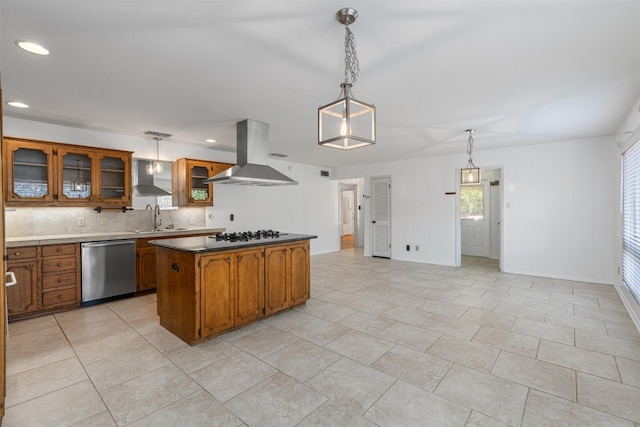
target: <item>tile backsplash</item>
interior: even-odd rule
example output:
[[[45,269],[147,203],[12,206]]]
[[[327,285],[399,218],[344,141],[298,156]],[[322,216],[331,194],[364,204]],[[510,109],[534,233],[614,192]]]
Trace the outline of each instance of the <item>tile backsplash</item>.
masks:
[[[92,208],[80,207],[36,207],[34,208],[6,208],[5,213],[5,231],[6,237],[19,237],[108,232],[147,230],[153,228],[153,220],[154,212],[147,210],[129,210],[125,212],[115,209],[104,209],[100,214]],[[205,207],[191,207],[170,210],[162,210],[159,217],[160,227],[164,228],[171,224],[175,227],[205,227]]]

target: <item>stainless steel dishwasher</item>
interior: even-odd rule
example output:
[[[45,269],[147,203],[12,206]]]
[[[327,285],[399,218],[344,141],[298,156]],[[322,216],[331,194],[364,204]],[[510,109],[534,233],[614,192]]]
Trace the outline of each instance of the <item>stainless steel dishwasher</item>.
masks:
[[[121,296],[133,294],[136,290],[136,257],[135,240],[118,240],[109,241],[82,243],[82,305],[87,305]]]

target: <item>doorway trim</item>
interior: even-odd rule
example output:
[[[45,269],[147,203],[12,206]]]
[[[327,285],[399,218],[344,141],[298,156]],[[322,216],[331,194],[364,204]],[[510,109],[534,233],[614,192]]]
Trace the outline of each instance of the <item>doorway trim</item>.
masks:
[[[480,167],[482,173],[483,170],[500,170],[499,201],[499,209],[498,211],[500,220],[499,223],[500,227],[499,236],[499,267],[500,271],[504,271],[504,232],[505,228],[504,211],[505,207],[504,198],[505,181],[504,174],[504,167],[500,165],[491,167]],[[460,175],[461,167],[454,170],[455,175],[456,189],[457,189],[455,201],[455,216],[454,220],[455,226],[455,266],[461,267],[462,256],[461,252],[462,246],[461,241],[462,237],[461,232],[461,220],[460,216],[461,212],[460,201],[461,184],[460,179]]]

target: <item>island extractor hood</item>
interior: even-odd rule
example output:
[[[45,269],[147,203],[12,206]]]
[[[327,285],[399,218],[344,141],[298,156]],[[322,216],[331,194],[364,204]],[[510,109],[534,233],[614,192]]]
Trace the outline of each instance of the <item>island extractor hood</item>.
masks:
[[[268,124],[253,120],[247,119],[237,123],[237,165],[205,180],[204,183],[250,185],[261,186],[294,185],[298,183],[271,167],[267,165],[268,157]]]

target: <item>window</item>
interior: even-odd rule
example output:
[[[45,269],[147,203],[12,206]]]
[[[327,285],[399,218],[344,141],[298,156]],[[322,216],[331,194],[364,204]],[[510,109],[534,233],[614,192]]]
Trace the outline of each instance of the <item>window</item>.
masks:
[[[623,228],[622,232],[623,254],[622,266],[623,280],[624,284],[628,287],[638,302],[640,302],[640,143],[636,142],[632,147],[623,154],[622,179],[622,200]]]
[[[484,196],[483,191],[484,189],[482,184],[478,185],[467,185],[461,186],[461,204],[460,208],[461,212],[461,219],[472,220],[484,220]]]

